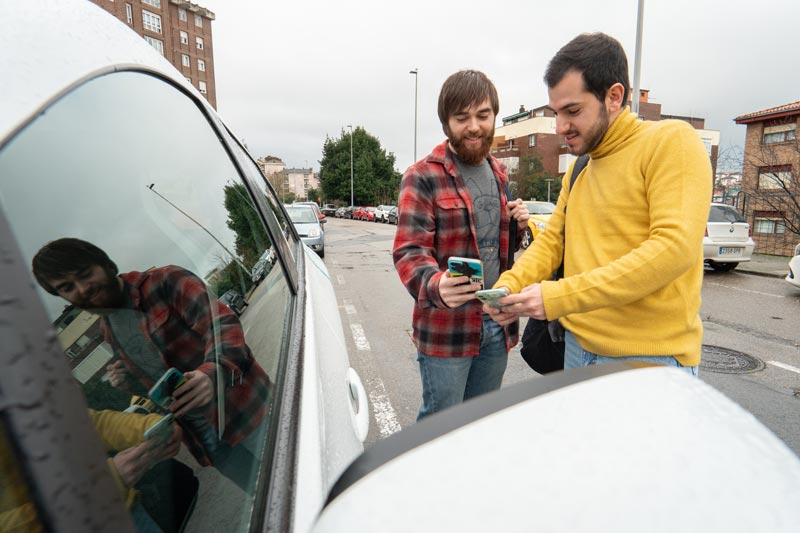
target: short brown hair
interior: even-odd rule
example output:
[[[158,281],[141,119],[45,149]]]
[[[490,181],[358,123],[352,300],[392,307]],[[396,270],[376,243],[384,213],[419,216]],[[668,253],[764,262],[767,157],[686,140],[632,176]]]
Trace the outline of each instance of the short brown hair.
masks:
[[[438,115],[443,128],[447,134],[447,123],[452,115],[471,106],[481,104],[484,100],[489,99],[495,116],[499,113],[499,100],[496,88],[492,82],[484,73],[474,70],[461,70],[449,76],[441,88],[438,103]]]
[[[68,274],[75,274],[87,268],[97,265],[101,266],[113,275],[119,273],[116,265],[103,250],[89,242],[74,238],[62,238],[46,244],[37,252],[32,261],[32,271],[39,285],[50,294],[57,295],[56,289],[49,284],[49,280],[60,278]]]

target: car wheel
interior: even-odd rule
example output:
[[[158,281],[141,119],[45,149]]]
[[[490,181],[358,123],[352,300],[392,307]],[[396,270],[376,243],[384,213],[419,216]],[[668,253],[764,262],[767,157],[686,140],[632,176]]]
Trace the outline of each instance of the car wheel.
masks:
[[[716,271],[728,271],[732,270],[736,268],[738,264],[737,262],[728,262],[726,263],[710,262],[710,266]]]
[[[521,244],[522,248],[525,249],[530,246],[533,240],[532,232],[531,232],[530,228],[526,228]]]
[[[324,247],[317,252],[320,258],[324,258],[325,254],[324,251]]]

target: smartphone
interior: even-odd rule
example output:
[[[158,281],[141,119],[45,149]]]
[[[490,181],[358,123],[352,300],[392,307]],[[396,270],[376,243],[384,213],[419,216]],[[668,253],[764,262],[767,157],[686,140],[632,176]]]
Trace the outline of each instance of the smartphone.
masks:
[[[475,293],[476,297],[485,304],[491,307],[500,308],[506,305],[511,305],[509,304],[501,304],[497,301],[501,298],[509,295],[509,292],[507,288],[499,288],[497,289],[490,289],[480,290]]]
[[[186,382],[185,376],[178,370],[174,368],[170,368],[159,379],[150,390],[148,394],[152,401],[161,407],[166,409],[174,400],[173,394],[175,390]]]
[[[156,439],[160,442],[165,442],[172,436],[175,421],[173,415],[169,413],[156,423],[145,430],[144,435],[144,440],[152,439]]]
[[[461,257],[450,257],[448,260],[448,269],[450,272],[451,277],[461,276],[464,275],[469,277],[471,283],[479,283],[483,288],[483,272],[481,260]]]

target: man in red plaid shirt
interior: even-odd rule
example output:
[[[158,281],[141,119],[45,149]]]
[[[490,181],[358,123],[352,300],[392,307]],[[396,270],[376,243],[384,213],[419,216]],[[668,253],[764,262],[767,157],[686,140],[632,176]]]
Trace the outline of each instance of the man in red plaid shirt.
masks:
[[[33,272],[40,285],[51,294],[60,296],[77,307],[100,315],[105,340],[114,351],[114,360],[108,367],[111,385],[131,393],[146,397],[156,380],[172,367],[182,372],[187,381],[174,391],[175,401],[168,407],[183,428],[184,442],[200,464],[213,466],[245,490],[251,490],[258,466],[253,452],[259,448],[260,425],[266,414],[272,383],[246,344],[241,324],[235,314],[225,305],[209,296],[205,283],[191,272],[176,266],[156,267],[143,272],[118,273],[117,266],[103,250],[88,242],[71,238],[63,238],[46,244],[33,259]],[[220,416],[216,392],[221,389],[224,396],[223,431],[219,439]]]
[[[413,339],[417,348],[423,389],[423,400],[417,420],[475,396],[500,388],[507,361],[508,351],[518,342],[518,322],[502,327],[485,314],[474,293],[483,287],[469,282],[467,276],[450,276],[447,268],[448,258],[453,256],[480,259],[483,265],[484,285],[488,289],[508,267],[510,224],[516,233],[515,242],[519,243],[528,221],[527,209],[523,201],[507,199],[508,179],[505,166],[489,155],[499,103],[496,88],[483,72],[464,70],[451,75],[444,83],[439,96],[438,115],[447,139],[423,159],[412,165],[405,173],[401,183],[398,204],[399,219],[393,250],[394,263],[401,280],[415,301],[413,316]]]

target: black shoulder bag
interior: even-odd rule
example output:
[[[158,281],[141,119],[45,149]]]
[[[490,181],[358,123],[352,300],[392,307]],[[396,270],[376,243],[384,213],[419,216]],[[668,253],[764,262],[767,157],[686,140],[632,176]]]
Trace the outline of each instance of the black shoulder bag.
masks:
[[[552,321],[529,318],[521,339],[521,354],[526,363],[535,371],[541,374],[563,370],[565,349],[564,334],[564,329],[557,320]],[[589,155],[583,155],[578,158],[574,165],[570,180],[570,194],[578,176],[588,163]],[[553,281],[563,277],[563,254],[562,263],[553,275]]]

